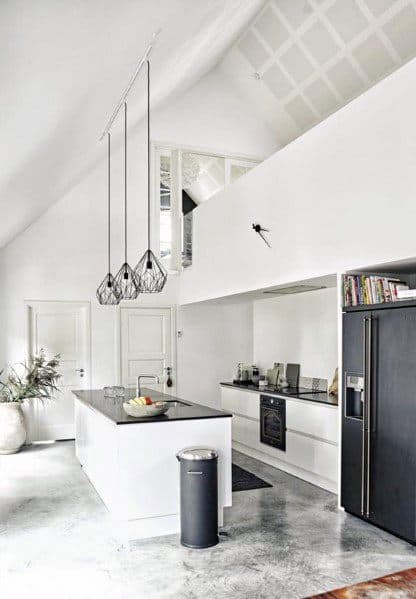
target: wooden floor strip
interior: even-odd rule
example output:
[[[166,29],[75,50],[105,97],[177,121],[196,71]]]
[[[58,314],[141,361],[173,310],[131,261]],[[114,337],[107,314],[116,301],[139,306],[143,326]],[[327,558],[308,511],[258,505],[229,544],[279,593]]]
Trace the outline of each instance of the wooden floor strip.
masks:
[[[304,599],[396,599],[400,596],[400,599],[416,599],[416,567],[391,574],[375,579],[309,597]]]

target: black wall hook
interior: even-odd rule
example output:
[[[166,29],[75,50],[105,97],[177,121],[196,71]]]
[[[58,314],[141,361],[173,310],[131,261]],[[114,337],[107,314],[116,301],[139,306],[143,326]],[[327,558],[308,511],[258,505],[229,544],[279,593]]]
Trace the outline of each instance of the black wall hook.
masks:
[[[264,233],[268,233],[271,231],[268,229],[263,228],[260,224],[256,224],[252,223],[252,229],[257,233],[270,249],[271,245],[264,234]]]

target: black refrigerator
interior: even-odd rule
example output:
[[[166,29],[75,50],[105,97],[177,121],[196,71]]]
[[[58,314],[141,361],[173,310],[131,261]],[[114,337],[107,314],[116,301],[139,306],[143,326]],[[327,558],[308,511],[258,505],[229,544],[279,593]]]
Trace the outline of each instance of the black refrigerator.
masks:
[[[342,434],[341,505],[350,513],[362,518],[412,543],[416,541],[416,307],[399,306],[374,309],[355,309],[343,313],[343,399]]]

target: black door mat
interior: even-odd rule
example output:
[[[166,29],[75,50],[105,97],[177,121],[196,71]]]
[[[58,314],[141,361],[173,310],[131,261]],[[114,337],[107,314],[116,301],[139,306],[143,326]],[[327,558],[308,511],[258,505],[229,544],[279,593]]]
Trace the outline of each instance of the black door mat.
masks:
[[[233,463],[232,466],[232,491],[234,492],[258,489],[263,488],[268,488],[273,486],[250,472],[244,469]]]

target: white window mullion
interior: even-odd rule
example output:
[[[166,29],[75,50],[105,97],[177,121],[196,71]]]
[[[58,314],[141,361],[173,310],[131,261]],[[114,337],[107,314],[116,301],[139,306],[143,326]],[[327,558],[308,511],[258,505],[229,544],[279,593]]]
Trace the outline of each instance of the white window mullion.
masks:
[[[178,150],[172,150],[171,157],[171,178],[172,182],[171,193],[171,225],[172,229],[171,232],[172,236],[171,243],[171,261],[170,268],[174,271],[179,271],[181,263],[181,223],[182,187],[182,153]]]

